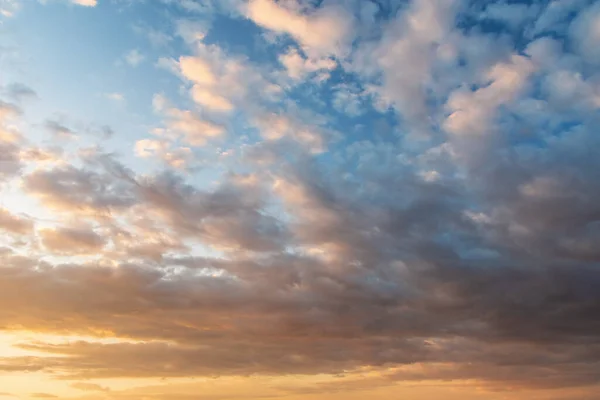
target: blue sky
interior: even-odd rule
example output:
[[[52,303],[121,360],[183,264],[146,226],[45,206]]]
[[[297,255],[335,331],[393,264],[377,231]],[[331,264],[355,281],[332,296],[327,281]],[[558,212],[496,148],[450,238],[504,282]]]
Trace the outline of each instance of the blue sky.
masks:
[[[586,0],[516,1],[417,0],[0,0],[0,304],[7,304],[0,317],[0,389],[0,398],[145,399],[302,399],[405,398],[585,400],[597,393],[599,341],[600,184],[597,178],[600,111],[600,4]],[[203,385],[210,389],[204,397],[196,395]]]

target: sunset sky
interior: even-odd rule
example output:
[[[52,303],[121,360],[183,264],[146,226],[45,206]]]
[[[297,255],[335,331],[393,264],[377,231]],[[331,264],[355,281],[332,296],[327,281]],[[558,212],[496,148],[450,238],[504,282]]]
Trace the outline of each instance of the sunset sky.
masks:
[[[432,400],[600,400],[600,2],[585,0],[521,1],[417,0],[0,0],[0,400]]]

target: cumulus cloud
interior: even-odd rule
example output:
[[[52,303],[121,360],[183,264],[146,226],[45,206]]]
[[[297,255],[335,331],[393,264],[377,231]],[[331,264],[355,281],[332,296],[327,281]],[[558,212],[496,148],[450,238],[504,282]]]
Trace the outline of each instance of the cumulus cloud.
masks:
[[[77,228],[42,229],[38,232],[42,243],[49,253],[70,254],[82,254],[89,253],[93,254],[99,252],[104,246],[105,242],[103,238],[91,229],[85,227]]]
[[[324,151],[326,147],[327,134],[324,129],[315,124],[306,124],[300,121],[299,118],[284,114],[271,113],[267,113],[257,118],[256,123],[263,137],[269,141],[275,141],[283,139],[290,139],[299,143],[305,147],[311,152],[316,153],[320,153]]]
[[[297,50],[292,48],[287,53],[280,55],[279,60],[286,69],[290,77],[295,80],[302,79],[307,75],[319,71],[327,72],[335,69],[337,64],[332,58],[308,59],[301,55]]]
[[[282,3],[269,0],[253,0],[248,3],[246,11],[247,17],[260,26],[280,34],[288,34],[298,41],[306,53],[317,56],[325,56],[330,54],[341,55],[352,40],[352,32],[353,16],[345,9],[337,5],[329,5],[304,12],[299,5],[292,2]]]
[[[527,78],[534,68],[530,61],[520,56],[513,56],[509,62],[496,64],[489,71],[484,78],[491,83],[475,91],[456,91],[452,93],[446,105],[451,112],[444,124],[445,129],[449,132],[456,135],[481,134],[486,134],[490,129],[489,123],[498,107],[512,100],[522,90]]]
[[[191,149],[187,147],[171,148],[171,144],[167,140],[143,139],[136,142],[134,151],[136,155],[143,158],[157,157],[165,161],[169,165],[175,168],[184,168],[191,162],[193,157]]]
[[[278,96],[279,88],[275,83],[270,81],[268,75],[252,64],[246,59],[229,55],[216,46],[206,45],[202,43],[196,43],[194,47],[196,55],[190,56],[183,56],[176,60],[164,60],[165,63],[170,63],[171,67],[185,79],[192,83],[190,94],[193,100],[204,109],[210,112],[231,112],[235,107],[248,108],[254,103],[261,102],[266,98]]]
[[[596,3],[590,5],[587,9],[583,10],[572,23],[570,27],[570,35],[573,45],[581,56],[587,61],[596,65],[600,64],[600,52],[595,44],[600,38],[600,6]]]

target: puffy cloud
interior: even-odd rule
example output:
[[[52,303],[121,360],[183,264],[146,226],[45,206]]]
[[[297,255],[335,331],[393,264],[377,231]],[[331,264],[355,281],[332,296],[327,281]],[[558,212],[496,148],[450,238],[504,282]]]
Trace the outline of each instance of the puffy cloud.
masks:
[[[276,97],[279,91],[279,87],[269,79],[268,74],[253,65],[246,59],[228,55],[216,46],[206,45],[200,42],[194,45],[196,54],[192,56],[181,56],[178,61],[171,60],[170,65],[184,78],[192,83],[191,94],[192,99],[205,110],[215,112],[230,112],[237,106],[244,109],[251,108],[254,103],[264,102],[264,98]]]
[[[155,95],[153,99],[153,105],[156,111],[163,114],[166,118],[163,128],[156,128],[153,133],[167,138],[182,135],[185,143],[191,146],[205,146],[210,139],[217,138],[225,134],[226,129],[223,125],[201,118],[200,115],[189,110],[183,110],[170,106],[165,98],[161,95]],[[157,144],[158,142],[147,142]]]
[[[374,46],[370,44],[362,48],[359,59],[354,68],[358,68],[361,73],[382,75],[383,81],[381,86],[377,88],[384,100],[395,105],[402,115],[417,129],[427,131],[427,89],[431,84],[432,72],[434,63],[440,56],[454,58],[455,49],[453,43],[448,43],[445,50],[439,45],[452,38],[453,24],[458,7],[455,1],[446,1],[428,0],[426,1],[413,2],[385,27],[381,41]]]
[[[166,113],[169,118],[167,125],[167,129],[183,134],[185,138],[185,142],[193,146],[203,146],[209,138],[218,137],[225,133],[225,128],[217,124],[201,119],[191,111],[172,108],[166,111]]]
[[[170,143],[164,140],[144,139],[136,142],[134,150],[137,156],[144,158],[153,157],[158,157],[174,168],[184,168],[191,163],[193,156],[191,149],[186,147],[171,149]]]
[[[25,217],[15,215],[11,213],[6,209],[0,208],[0,229],[16,234],[24,235],[32,232],[33,222],[29,219]]]
[[[295,80],[304,79],[307,75],[315,72],[322,71],[326,73],[336,68],[337,64],[332,58],[312,59],[308,59],[302,56],[297,50],[292,48],[288,50],[288,52],[279,56],[279,60],[285,67],[290,77]]]
[[[45,249],[51,253],[66,254],[94,254],[101,251],[105,244],[105,240],[98,234],[88,227],[75,228],[43,229],[38,232]]]
[[[115,180],[110,173],[98,172],[88,169],[80,169],[70,165],[63,165],[47,170],[37,170],[23,178],[23,187],[28,192],[41,200],[44,207],[67,213],[75,211],[93,214],[103,210],[107,211],[125,208],[131,205],[135,201],[131,192],[131,182],[120,180]]]
[[[258,116],[256,122],[261,134],[266,140],[273,141],[284,139],[291,139],[305,146],[310,152],[317,153],[323,152],[326,147],[326,133],[324,129],[315,124],[306,124],[291,115],[271,113]]]
[[[573,21],[570,27],[570,38],[574,47],[584,60],[595,65],[600,64],[600,51],[595,44],[600,40],[600,7],[597,3],[593,3],[587,8],[578,14],[577,18]]]
[[[346,51],[346,47],[352,42],[352,34],[353,16],[340,6],[334,5],[328,5],[304,12],[292,2],[282,3],[271,0],[252,0],[247,5],[246,16],[256,24],[280,34],[288,34],[298,41],[305,52],[311,56],[326,56],[330,54],[341,55]]]
[[[454,135],[485,134],[490,130],[490,123],[498,107],[511,101],[522,91],[528,77],[534,71],[534,65],[527,59],[521,56],[513,56],[509,62],[495,64],[484,77],[491,83],[475,91],[463,90],[453,92],[448,100],[447,105],[451,112],[444,124],[445,129]]]

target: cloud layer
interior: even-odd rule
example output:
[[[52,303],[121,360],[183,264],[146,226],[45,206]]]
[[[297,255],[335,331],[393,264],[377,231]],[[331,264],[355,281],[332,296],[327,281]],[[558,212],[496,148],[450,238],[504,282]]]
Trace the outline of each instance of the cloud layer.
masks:
[[[473,382],[491,393],[506,388],[546,391],[597,386],[600,376],[600,195],[598,145],[600,73],[597,49],[599,6],[590,2],[523,4],[425,0],[406,3],[342,1],[309,2],[254,0],[204,6],[205,24],[186,24],[183,53],[156,56],[154,67],[175,83],[172,92],[154,91],[145,134],[104,145],[94,132],[113,132],[110,127],[70,124],[52,115],[36,126],[27,119],[27,109],[38,96],[28,86],[14,83],[0,87],[0,187],[7,201],[0,203],[0,330],[80,337],[69,342],[25,341],[18,348],[43,356],[0,357],[0,373],[43,372],[57,378],[77,381],[71,386],[83,392],[110,393],[110,388],[85,379],[350,374],[367,370],[378,374],[347,385],[370,388],[402,382]],[[238,53],[204,32],[217,17],[258,30],[256,54]],[[150,67],[151,51],[127,49],[118,53],[136,70]],[[196,12],[197,2],[169,1],[162,6]],[[72,1],[83,6],[96,6],[96,1]],[[13,1],[0,6],[7,16]]]

